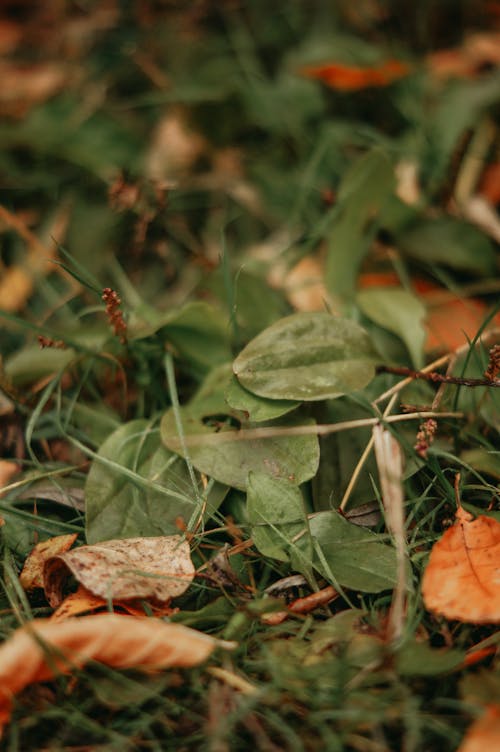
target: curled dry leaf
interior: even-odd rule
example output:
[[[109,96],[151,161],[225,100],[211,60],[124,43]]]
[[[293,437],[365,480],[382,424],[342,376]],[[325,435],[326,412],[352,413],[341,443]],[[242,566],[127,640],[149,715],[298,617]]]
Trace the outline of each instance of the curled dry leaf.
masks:
[[[447,618],[474,623],[500,623],[500,523],[492,518],[481,515],[475,519],[460,506],[456,514],[457,521],[433,547],[428,564],[423,576],[422,589],[424,602],[427,609]]]
[[[46,563],[44,571],[44,585],[46,596],[52,607],[57,607],[63,600],[63,586],[70,573],[91,593],[106,600],[123,600],[140,598],[162,604],[182,594],[192,581],[195,571],[190,556],[189,544],[180,535],[105,541],[97,544],[85,546],[50,558]]]
[[[44,582],[43,575],[46,561],[50,558],[61,554],[69,550],[77,538],[77,533],[53,537],[36,545],[29,554],[24,563],[19,579],[24,590],[29,591],[35,588],[44,588]]]
[[[74,616],[81,615],[85,613],[108,610],[109,606],[109,601],[93,594],[82,585],[80,584],[77,590],[66,597],[62,603],[50,617],[50,621],[62,621]],[[145,612],[142,601],[138,603],[135,601],[113,601],[113,611],[119,609],[131,615],[143,618],[150,615]],[[179,609],[169,607],[168,605],[156,606],[149,604],[149,610],[157,617],[169,616],[179,611]]]
[[[486,712],[470,726],[457,752],[484,752],[490,750],[495,750],[500,748],[500,705],[491,705],[486,708]]]
[[[59,673],[69,673],[91,660],[119,669],[135,668],[150,672],[171,667],[190,667],[205,661],[217,645],[232,647],[232,643],[225,643],[195,630],[176,624],[168,624],[155,619],[140,619],[130,616],[111,614],[98,614],[56,623],[45,619],[33,620],[17,630],[0,648],[0,736],[3,725],[8,721],[13,697],[31,683],[49,680]]]

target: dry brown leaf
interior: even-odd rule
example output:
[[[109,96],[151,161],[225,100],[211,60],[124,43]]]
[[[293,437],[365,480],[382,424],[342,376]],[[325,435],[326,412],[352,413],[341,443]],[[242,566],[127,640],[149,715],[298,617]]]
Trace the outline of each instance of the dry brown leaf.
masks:
[[[20,467],[18,463],[10,460],[0,460],[0,498],[2,495],[2,489],[9,484],[10,479],[20,471]]]
[[[207,144],[202,135],[189,127],[186,111],[181,107],[173,107],[159,122],[153,135],[146,161],[146,174],[152,180],[174,180],[185,175],[196,161],[207,150]]]
[[[105,541],[92,545],[84,546],[51,558],[46,563],[44,573],[44,587],[47,598],[52,607],[58,607],[63,599],[63,586],[70,573],[92,593],[106,600],[123,600],[140,598],[162,604],[182,594],[192,581],[195,571],[190,556],[189,544],[182,536],[168,536]]]
[[[314,256],[304,256],[288,273],[284,281],[284,286],[287,298],[293,307],[298,311],[311,311],[324,310],[325,306],[325,301],[329,301],[329,295],[324,280],[324,266],[318,257]]]
[[[13,697],[31,683],[49,680],[59,673],[70,673],[77,667],[81,667],[88,661],[93,660],[118,669],[135,668],[150,672],[174,666],[189,667],[205,661],[217,645],[232,647],[232,643],[225,643],[195,630],[176,624],[168,624],[156,619],[138,619],[132,616],[111,614],[99,614],[60,622],[54,622],[44,619],[33,620],[17,630],[0,648],[0,736],[2,727],[9,719]]]
[[[61,604],[51,616],[50,620],[54,622],[63,621],[71,617],[98,610],[108,606],[108,601],[100,597],[93,594],[82,585],[80,584],[76,591],[67,596]]]
[[[46,561],[50,558],[63,553],[69,550],[77,538],[77,533],[53,537],[36,545],[29,554],[24,563],[19,579],[23,589],[27,591],[37,588],[44,588],[44,582],[43,574]]]
[[[492,518],[481,515],[475,519],[460,506],[456,514],[457,520],[454,524],[433,547],[428,564],[423,576],[422,591],[424,602],[427,609],[447,618],[474,623],[500,623],[500,523]]]
[[[65,599],[57,609],[50,617],[50,621],[62,621],[74,616],[90,612],[102,610],[108,610],[109,605],[109,601],[93,594],[82,585],[80,584],[77,590],[69,595]],[[122,610],[134,616],[144,618],[149,616],[140,602],[138,605],[135,601],[113,601],[113,610]],[[169,616],[176,612],[180,609],[170,607],[165,605],[157,607],[151,605],[150,608],[154,616],[158,617]]]
[[[60,91],[68,79],[68,71],[60,64],[49,62],[40,63],[29,66],[22,66],[14,62],[0,61],[0,75],[2,82],[2,86],[0,90],[0,114],[18,117],[23,115],[36,104],[44,101]]]
[[[497,704],[488,706],[485,713],[470,726],[457,752],[487,752],[500,749],[500,705]]]

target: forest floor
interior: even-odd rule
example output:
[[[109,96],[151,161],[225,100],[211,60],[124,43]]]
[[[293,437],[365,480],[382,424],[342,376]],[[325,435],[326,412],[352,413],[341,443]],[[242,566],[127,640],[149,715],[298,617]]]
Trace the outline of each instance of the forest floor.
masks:
[[[259,0],[7,3],[0,16],[0,571],[0,748],[7,750],[146,750],[396,752],[469,752],[500,747],[499,623],[500,619],[500,390],[499,220],[500,5],[482,0],[407,4],[389,0],[302,0],[273,4]]]

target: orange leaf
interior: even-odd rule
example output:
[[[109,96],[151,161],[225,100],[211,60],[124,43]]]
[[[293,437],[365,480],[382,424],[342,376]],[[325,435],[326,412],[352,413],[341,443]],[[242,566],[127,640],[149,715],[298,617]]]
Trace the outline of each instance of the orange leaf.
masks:
[[[15,475],[20,471],[20,467],[18,463],[8,460],[0,460],[0,497],[3,495],[2,490],[3,487],[8,485],[11,478]]]
[[[454,524],[433,547],[428,564],[423,576],[422,591],[424,602],[427,609],[447,618],[474,623],[500,623],[500,523],[492,518],[481,515],[475,519],[460,506],[456,514],[457,520]]]
[[[473,339],[484,321],[490,310],[488,306],[480,300],[473,298],[462,299],[453,293],[426,280],[416,278],[413,283],[413,290],[427,307],[427,314],[424,323],[427,334],[425,349],[427,353],[435,351],[446,352],[453,351],[466,344],[468,339]],[[400,287],[399,277],[393,272],[383,272],[381,273],[364,273],[360,275],[358,285],[362,289],[380,286],[395,287]],[[500,325],[500,313],[496,315],[489,324],[488,329]]]
[[[49,680],[59,673],[70,673],[77,667],[81,667],[88,661],[93,660],[118,669],[135,668],[150,672],[174,666],[183,667],[194,666],[206,660],[217,645],[232,647],[232,643],[225,643],[195,630],[176,624],[168,624],[156,619],[140,619],[130,616],[111,614],[98,614],[56,623],[45,619],[33,620],[17,630],[0,648],[0,735],[2,727],[9,719],[13,697],[31,683]]]
[[[500,205],[500,161],[496,161],[486,167],[481,179],[479,187],[479,193],[486,198],[494,206]]]
[[[500,704],[486,706],[486,712],[470,726],[457,752],[485,752],[500,749]]]
[[[69,550],[77,538],[77,533],[53,537],[36,545],[29,554],[25,561],[19,578],[23,589],[28,591],[37,588],[43,588],[44,584],[43,579],[43,574],[45,563],[49,558],[63,553]]]
[[[51,621],[62,621],[70,617],[93,611],[108,609],[109,601],[99,596],[94,595],[82,585],[79,585],[78,589],[73,593],[67,596],[50,618]],[[131,615],[143,618],[147,616],[144,609],[141,605],[136,605],[135,601],[113,601],[113,606],[114,610],[119,609],[125,611]],[[171,615],[179,610],[165,605],[160,607],[150,606],[153,614],[158,617]]]
[[[328,63],[316,66],[307,66],[301,70],[301,74],[309,78],[318,79],[332,88],[342,91],[352,91],[370,87],[379,87],[388,85],[393,81],[406,75],[411,68],[407,63],[397,60],[389,60],[376,66],[370,67],[363,67],[347,65],[340,63]]]

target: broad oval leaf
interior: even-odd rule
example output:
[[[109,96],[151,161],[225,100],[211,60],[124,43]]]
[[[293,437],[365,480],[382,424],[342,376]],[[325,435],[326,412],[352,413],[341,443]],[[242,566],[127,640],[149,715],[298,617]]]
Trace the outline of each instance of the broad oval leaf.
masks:
[[[247,505],[248,520],[251,526],[251,535],[255,545],[262,554],[282,561],[289,561],[289,550],[293,546],[295,537],[306,529],[306,519],[303,498],[300,489],[287,481],[275,479],[260,473],[250,473],[248,478]],[[303,553],[303,545],[300,552]]]
[[[486,235],[471,224],[456,219],[452,217],[440,217],[430,219],[420,220],[415,226],[403,231],[397,238],[397,247],[405,254],[425,263],[432,264],[443,264],[455,269],[481,275],[495,274],[495,253],[492,243]]]
[[[193,515],[200,514],[201,504],[197,499],[185,462],[162,445],[158,431],[151,431],[150,422],[141,419],[128,422],[113,432],[100,447],[98,456],[93,462],[85,486],[86,520],[87,542],[92,543],[106,539],[164,535],[177,532],[176,518],[182,517],[187,524]],[[216,483],[208,494],[205,518],[210,517],[221,502],[227,490]],[[199,491],[201,496],[202,486],[200,478]]]
[[[296,313],[280,320],[262,332],[246,346],[233,363],[233,371],[243,387],[259,396],[274,399],[313,401],[337,397],[345,393],[361,389],[368,384],[374,375],[374,365],[378,357],[365,330],[353,321],[340,318],[324,312]]]
[[[233,376],[225,393],[225,397],[228,404],[231,408],[244,412],[252,422],[261,422],[271,420],[281,416],[295,409],[300,403],[292,400],[279,400],[260,397],[244,388],[240,383],[237,378]]]
[[[411,356],[413,364],[417,369],[423,366],[423,353],[426,334],[423,323],[426,313],[425,306],[417,297],[407,290],[390,287],[372,288],[359,291],[356,297],[357,302],[364,314],[374,322],[397,335],[405,344]]]
[[[314,562],[315,568],[332,584],[338,583],[342,586],[366,592],[377,592],[395,587],[397,576],[397,566],[395,549],[381,542],[380,536],[347,521],[336,510],[313,515],[309,522],[311,535],[318,548]]]
[[[202,400],[197,400],[190,405],[180,409],[180,413],[185,439],[184,446],[179,437],[174,412],[170,410],[164,415],[161,424],[161,437],[167,447],[182,456],[188,455],[193,465],[197,470],[222,483],[242,490],[246,490],[248,473],[252,471],[262,472],[276,478],[285,478],[298,485],[313,477],[317,471],[319,460],[319,444],[316,436],[292,436],[280,435],[275,437],[257,438],[244,438],[244,428],[240,431],[225,427],[222,423],[218,425],[207,425],[205,421],[212,414],[204,412]],[[280,430],[296,426],[297,422],[281,421],[279,426]],[[313,425],[313,421],[304,421],[301,425]],[[223,411],[217,418],[225,418]],[[251,429],[255,427],[249,424],[245,427]]]

